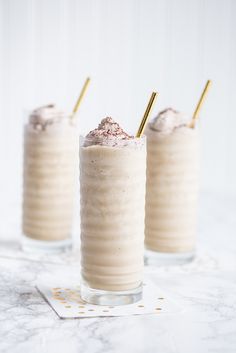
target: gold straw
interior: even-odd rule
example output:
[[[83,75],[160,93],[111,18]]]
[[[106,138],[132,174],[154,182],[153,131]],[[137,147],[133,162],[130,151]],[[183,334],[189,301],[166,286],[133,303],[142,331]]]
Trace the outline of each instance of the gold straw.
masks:
[[[211,83],[211,80],[208,80],[205,86],[199,101],[194,112],[192,119],[188,126],[191,128],[194,128],[196,123],[196,121],[199,115],[199,110],[200,112],[201,107],[206,96],[207,92],[210,87]]]
[[[77,112],[82,100],[84,96],[88,86],[90,82],[90,78],[88,77],[85,82],[78,98],[77,101],[73,110],[72,117],[74,117]]]
[[[155,101],[158,93],[157,92],[153,92],[151,96],[146,109],[141,122],[138,130],[135,137],[140,138],[143,133],[145,126],[151,111]]]

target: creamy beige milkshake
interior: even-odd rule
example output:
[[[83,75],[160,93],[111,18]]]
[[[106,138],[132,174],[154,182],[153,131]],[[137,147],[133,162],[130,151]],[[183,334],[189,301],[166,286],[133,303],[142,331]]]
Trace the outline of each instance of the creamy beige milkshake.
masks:
[[[186,116],[172,109],[167,109],[162,112],[152,121],[148,125],[145,132],[147,139],[147,175],[146,198],[145,239],[146,248],[153,252],[159,253],[160,257],[163,261],[168,260],[184,261],[192,258],[195,249],[196,227],[197,207],[199,176],[199,150],[198,131],[187,126],[188,120]]]
[[[71,119],[53,105],[49,105],[38,109],[32,112],[30,116],[29,121],[25,126],[24,135],[24,178],[23,201],[23,233],[25,236],[23,243],[23,248],[36,248],[44,250],[61,250],[66,246],[71,244],[72,223],[74,208],[76,173],[76,160],[78,156],[77,130]]]
[[[81,293],[84,300],[98,304],[124,304],[140,300],[142,289],[143,255],[144,237],[145,185],[146,175],[146,153],[145,138],[135,138],[126,134],[112,118],[104,118],[97,128],[89,133],[82,141],[80,152],[80,184],[81,206],[81,229],[82,281]]]

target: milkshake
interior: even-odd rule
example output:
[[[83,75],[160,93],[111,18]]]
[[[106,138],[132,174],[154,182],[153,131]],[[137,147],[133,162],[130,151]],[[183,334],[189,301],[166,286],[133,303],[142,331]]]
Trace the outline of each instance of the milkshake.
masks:
[[[147,137],[147,173],[146,196],[145,240],[147,252],[147,260],[149,263],[156,262],[166,262],[175,263],[188,261],[192,258],[195,251],[197,207],[199,176],[199,143],[198,130],[188,127],[189,120],[188,117],[170,108],[163,111],[152,121],[147,126],[145,133]]]
[[[104,118],[97,128],[89,133],[86,137],[81,139],[80,156],[80,186],[81,208],[81,261],[82,273],[81,296],[85,301],[96,304],[109,305],[117,305],[131,303],[141,299],[142,293],[143,259],[144,235],[145,191],[146,171],[146,150],[145,137],[135,138],[129,135],[111,118]]]
[[[22,225],[24,237],[23,240],[23,248],[27,250],[35,249],[45,251],[61,251],[71,245],[72,225],[74,206],[76,174],[76,160],[78,156],[77,131],[72,119],[53,105],[50,105],[36,109],[32,112],[27,123],[24,128],[24,176],[23,199],[23,214]]]

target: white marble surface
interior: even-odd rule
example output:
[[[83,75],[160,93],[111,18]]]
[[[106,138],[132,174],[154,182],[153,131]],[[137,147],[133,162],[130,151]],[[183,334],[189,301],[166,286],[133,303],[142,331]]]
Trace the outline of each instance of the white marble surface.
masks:
[[[19,251],[16,242],[0,242],[0,353],[25,353],[29,352],[38,353],[58,353],[62,352],[73,353],[78,352],[89,353],[124,352],[147,353],[151,352],[172,353],[207,352],[236,353],[236,198],[232,196],[206,194],[201,200],[201,207],[199,227],[199,243],[197,259],[190,265],[170,268],[160,268],[146,267],[145,276],[156,281],[157,285],[170,293],[185,309],[184,313],[171,315],[153,315],[118,318],[105,318],[66,320],[60,320],[47,304],[43,300],[34,287],[36,282],[41,279],[54,278],[79,279],[79,256],[76,252],[70,257],[65,254],[62,258],[52,257],[27,256]]]

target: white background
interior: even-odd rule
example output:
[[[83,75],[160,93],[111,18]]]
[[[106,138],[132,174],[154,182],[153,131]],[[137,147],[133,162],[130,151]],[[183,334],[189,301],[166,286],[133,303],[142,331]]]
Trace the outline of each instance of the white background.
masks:
[[[91,76],[92,80],[88,93],[82,104],[79,114],[81,133],[93,129],[102,117],[110,114],[128,131],[135,133],[152,90],[157,90],[160,95],[155,107],[154,114],[163,108],[170,106],[191,114],[207,79],[211,78],[214,83],[201,113],[200,124],[202,139],[202,175],[201,190],[225,193],[236,193],[236,166],[235,162],[236,140],[236,116],[235,112],[236,94],[236,1],[232,0],[0,0],[0,200],[1,221],[0,226],[0,237],[13,237],[13,229],[19,228],[20,222],[22,171],[22,140],[23,110],[47,103],[54,102],[66,110],[71,111],[86,76]]]

